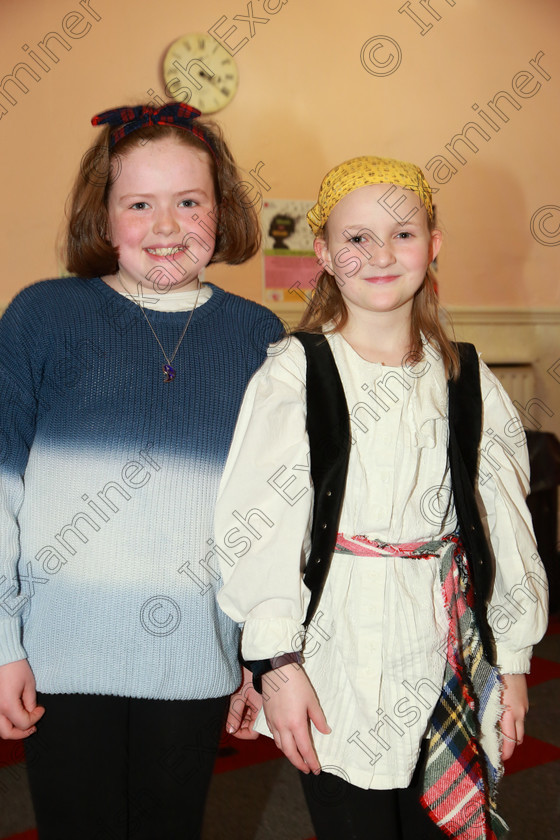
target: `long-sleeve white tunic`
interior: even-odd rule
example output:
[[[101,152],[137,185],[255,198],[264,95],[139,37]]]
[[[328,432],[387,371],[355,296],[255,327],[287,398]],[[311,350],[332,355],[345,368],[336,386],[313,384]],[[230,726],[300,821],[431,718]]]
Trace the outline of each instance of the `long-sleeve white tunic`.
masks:
[[[243,623],[242,654],[249,661],[304,648],[305,667],[333,732],[324,736],[312,727],[314,744],[323,768],[365,788],[391,788],[408,786],[442,685],[448,624],[441,593],[438,558],[360,557],[335,553],[316,616],[303,639],[302,626],[310,594],[301,579],[309,549],[313,495],[306,428],[306,364],[303,346],[294,336],[269,349],[269,357],[249,384],[238,421],[218,499],[216,533],[224,585],[218,597],[221,608],[232,618]],[[339,529],[345,536],[362,535],[389,544],[437,539],[453,532],[457,525],[448,460],[448,395],[443,363],[432,349],[416,367],[388,367],[362,359],[336,332],[328,337],[343,384],[351,420],[352,447]],[[509,398],[494,375],[480,362],[483,403],[483,433],[478,478],[479,505],[496,561],[496,573],[488,618],[496,639],[499,666],[504,673],[528,672],[532,646],[542,637],[546,626],[546,577],[538,555],[525,497],[529,489],[527,448],[523,429]],[[262,714],[256,728],[270,735]]]

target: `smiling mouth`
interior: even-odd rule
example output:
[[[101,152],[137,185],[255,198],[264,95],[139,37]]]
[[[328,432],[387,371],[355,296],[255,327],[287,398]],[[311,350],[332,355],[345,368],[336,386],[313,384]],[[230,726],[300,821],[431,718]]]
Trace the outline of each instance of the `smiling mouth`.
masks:
[[[389,275],[385,276],[376,276],[364,278],[366,282],[371,283],[378,283],[380,284],[390,282],[397,279],[399,275]]]
[[[172,247],[148,248],[144,249],[150,254],[156,256],[172,256],[178,253],[184,253],[186,249],[182,246],[176,246]]]

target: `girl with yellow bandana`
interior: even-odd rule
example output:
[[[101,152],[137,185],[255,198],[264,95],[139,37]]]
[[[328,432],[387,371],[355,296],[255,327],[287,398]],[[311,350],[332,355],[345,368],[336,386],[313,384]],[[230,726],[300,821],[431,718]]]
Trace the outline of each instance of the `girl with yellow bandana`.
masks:
[[[359,156],[329,171],[308,217],[322,271],[297,333],[269,350],[269,357],[248,386],[221,485],[215,525],[224,585],[218,597],[224,612],[243,624],[242,654],[264,703],[246,680],[231,705],[228,730],[244,738],[267,733],[300,771],[318,840],[428,840],[445,837],[475,840],[501,837],[508,829],[496,810],[495,794],[504,761],[523,740],[530,652],[546,629],[546,583],[525,501],[528,485],[528,459],[521,424],[507,395],[471,346],[451,343],[441,324],[430,265],[439,252],[442,236],[434,224],[431,190],[418,166],[389,159]],[[491,626],[487,617],[526,580],[539,581],[522,596],[522,609],[508,628]],[[496,430],[509,430],[510,440],[493,449],[493,469],[484,458]]]

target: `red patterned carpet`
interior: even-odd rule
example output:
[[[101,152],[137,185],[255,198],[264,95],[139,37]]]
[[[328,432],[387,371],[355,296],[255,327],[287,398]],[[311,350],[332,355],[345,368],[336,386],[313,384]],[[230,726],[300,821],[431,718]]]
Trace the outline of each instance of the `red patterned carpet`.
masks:
[[[208,817],[203,840],[312,840],[313,832],[303,801],[296,772],[278,752],[270,739],[262,737],[254,742],[239,741],[230,737],[224,737],[216,767],[209,799]],[[560,707],[560,618],[551,619],[548,634],[536,649],[529,680],[531,709],[527,721],[527,737],[507,766],[500,797],[501,809],[511,828],[509,840],[560,840],[560,722],[558,714]],[[0,740],[0,838],[12,840],[37,840],[27,786],[21,743]]]

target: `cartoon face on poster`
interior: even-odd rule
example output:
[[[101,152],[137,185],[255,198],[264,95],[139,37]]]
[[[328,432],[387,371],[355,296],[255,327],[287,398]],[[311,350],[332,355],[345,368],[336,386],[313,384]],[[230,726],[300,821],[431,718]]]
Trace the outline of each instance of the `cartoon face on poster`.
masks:
[[[263,245],[264,257],[264,302],[301,302],[303,296],[300,290],[312,288],[314,278],[318,270],[316,258],[313,249],[313,235],[307,223],[306,214],[313,205],[314,201],[271,199],[264,201],[262,212]]]

